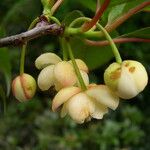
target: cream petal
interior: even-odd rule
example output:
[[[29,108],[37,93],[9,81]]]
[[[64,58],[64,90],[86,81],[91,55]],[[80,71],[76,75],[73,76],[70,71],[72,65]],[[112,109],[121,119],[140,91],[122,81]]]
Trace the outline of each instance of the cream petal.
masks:
[[[74,73],[74,69],[71,64],[65,61],[63,61],[55,65],[54,72],[54,76],[58,83],[61,83],[59,84],[63,87],[71,86],[75,84],[77,79],[76,76],[75,71]]]
[[[63,87],[55,78],[54,80],[54,84],[56,92],[57,91],[61,90]]]
[[[67,87],[62,89],[57,93],[52,102],[52,110],[55,111],[59,108],[57,107],[59,107],[74,95],[80,92],[82,90],[80,88],[76,87],[72,87],[74,86],[71,87]]]
[[[54,69],[54,65],[50,65],[52,66],[48,66],[43,69],[40,73],[38,77],[38,84],[39,88],[43,91],[48,90],[53,84],[54,86],[54,74],[53,73]]]
[[[143,91],[143,90],[147,84],[148,82],[148,76],[145,68],[140,62],[131,60],[125,60],[127,61],[123,61],[123,66],[126,66],[127,65],[129,73],[131,74],[133,78],[138,91],[139,92]],[[140,81],[139,79],[140,77]]]
[[[87,73],[89,72],[89,70],[87,66],[84,61],[83,61],[80,59],[75,59],[76,62],[78,67],[79,67],[79,69]],[[71,61],[67,61],[72,64],[72,61],[70,60]]]
[[[20,78],[20,76],[16,77],[13,81],[12,86],[13,94],[16,98],[18,100],[21,102],[25,101],[27,98],[23,89],[22,86]]]
[[[49,65],[50,65],[56,64],[62,61],[60,57],[53,53],[45,53],[41,55],[35,60],[35,65],[37,69],[42,69]]]
[[[93,83],[92,83],[88,85],[88,88],[91,88],[97,86],[97,84]]]
[[[90,100],[89,97],[84,93],[80,93],[75,95],[66,102],[66,106],[68,111],[68,113],[72,119],[76,122],[80,124],[85,123],[83,122],[87,119],[89,119],[90,114],[89,110],[90,112],[89,105]]]
[[[95,99],[90,98],[91,100],[91,102],[90,107],[91,105],[90,110],[90,114],[93,118],[98,119],[102,119],[104,115],[104,114],[108,113],[108,108],[105,106],[96,101],[95,100]]]
[[[110,64],[108,68],[105,70],[104,75],[104,80],[106,85],[114,91],[118,90],[117,89],[118,81],[121,75],[121,64],[115,62],[115,63]]]
[[[139,92],[136,85],[133,77],[132,74],[129,73],[128,68],[127,68],[123,66],[122,67],[121,72],[121,76],[119,80],[118,85],[117,92],[118,96],[124,99],[130,99],[136,96],[136,94],[137,96]]]
[[[66,104],[64,103],[61,110],[61,115],[60,113],[61,118],[63,118],[67,115],[68,111],[67,112]]]
[[[94,86],[90,88],[86,91],[87,95],[94,99],[101,104],[106,106],[114,110],[118,107],[119,103],[119,98],[112,92],[110,90],[107,86],[103,85],[97,85],[99,86]]]

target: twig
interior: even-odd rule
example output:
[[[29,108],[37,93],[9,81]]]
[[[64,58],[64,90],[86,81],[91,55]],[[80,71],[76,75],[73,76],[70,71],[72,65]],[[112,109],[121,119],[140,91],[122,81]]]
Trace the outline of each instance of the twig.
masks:
[[[92,20],[90,22],[86,22],[82,27],[82,31],[85,32],[92,28],[98,21],[101,17],[104,12],[107,8],[110,2],[110,0],[105,0],[101,7],[99,9],[96,13]]]
[[[57,0],[57,1],[54,5],[51,10],[51,12],[53,15],[55,11],[56,11],[63,1],[64,0]]]
[[[149,42],[150,44],[150,39],[135,38],[115,38],[117,39],[113,39],[114,43],[120,43],[135,42]],[[109,42],[107,40],[103,41],[99,41],[85,40],[85,43],[91,46],[105,46],[109,45]]]
[[[141,10],[147,6],[149,6],[150,5],[150,1],[149,0],[147,1],[142,3],[134,8],[130,10],[125,14],[116,20],[112,23],[111,24],[107,24],[105,28],[108,32],[110,32],[115,29],[119,26],[129,18]]]
[[[24,32],[20,34],[15,35],[0,39],[0,47],[11,46],[9,45],[16,46],[20,45],[24,44],[24,43],[36,38],[42,36],[50,34],[54,35],[58,35],[62,34],[64,29],[63,28],[62,26],[58,26],[57,24],[52,24],[50,25],[46,25],[38,27],[36,27],[31,30]]]

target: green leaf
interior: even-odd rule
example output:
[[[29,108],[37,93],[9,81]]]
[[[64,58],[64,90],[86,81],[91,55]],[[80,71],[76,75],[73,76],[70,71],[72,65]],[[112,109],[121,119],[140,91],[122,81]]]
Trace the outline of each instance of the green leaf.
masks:
[[[92,11],[95,12],[96,8],[96,1],[90,0],[88,0],[88,2],[84,0],[85,1],[82,0],[77,1],[83,5],[83,6]],[[129,2],[132,0],[111,0],[110,4],[109,4],[108,8],[111,8],[117,5],[119,5],[123,3]],[[105,0],[100,0],[101,5],[104,1]]]
[[[10,91],[11,76],[11,66],[9,53],[7,48],[0,48],[0,73],[1,71],[4,75],[7,87],[7,96],[9,95]],[[4,36],[4,30],[1,26],[0,31],[0,38],[3,34]]]
[[[122,35],[119,37],[132,37],[141,38],[145,38],[150,39],[150,27],[148,27],[134,31],[133,32]]]
[[[108,24],[110,24],[115,20],[117,19],[120,14],[122,14],[123,10],[124,12],[124,7],[127,5],[124,3],[123,4],[115,6],[113,9],[113,10],[110,11],[108,18]]]
[[[131,0],[111,0],[110,5],[110,7],[113,7],[124,3],[131,2]]]
[[[97,47],[86,45],[83,40],[84,39],[78,38],[74,38],[71,40],[71,44],[75,57],[78,58],[83,59],[85,61],[89,68],[91,70],[95,69],[101,66],[111,60],[113,56],[113,54],[111,50],[110,46],[101,47]]]
[[[120,4],[113,7],[111,9],[108,16],[108,23],[106,24],[111,24],[112,23],[126,13],[131,9],[144,2],[146,0],[136,0],[132,1]]]
[[[65,24],[65,26],[69,26],[72,21],[80,17],[83,17],[85,15],[81,14],[83,13],[78,10],[73,10],[75,11],[70,12],[64,19],[62,22],[62,24]]]
[[[78,2],[84,6],[85,7],[93,11],[94,12],[96,8],[96,1],[90,0],[88,0],[88,2],[85,0],[79,0]]]

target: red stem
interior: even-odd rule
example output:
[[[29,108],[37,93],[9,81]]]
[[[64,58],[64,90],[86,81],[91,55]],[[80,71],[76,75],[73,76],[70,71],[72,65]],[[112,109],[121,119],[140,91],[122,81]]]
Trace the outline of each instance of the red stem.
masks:
[[[145,1],[147,2],[144,2],[134,8],[130,10],[125,14],[116,20],[111,24],[107,24],[105,28],[108,32],[110,32],[115,29],[129,18],[133,15],[138,12],[145,7],[149,5],[150,5],[150,1]]]
[[[114,43],[120,43],[135,42],[148,42],[149,44],[150,40],[150,39],[135,38],[115,38],[117,39],[113,39]],[[107,40],[103,41],[99,41],[85,40],[85,43],[91,46],[106,46],[110,44]]]
[[[110,0],[105,0],[101,7],[99,9],[96,13],[92,20],[89,22],[85,22],[87,23],[83,24],[82,29],[83,32],[85,32],[89,30],[95,25],[96,25],[96,24],[101,17],[104,12],[107,8],[110,2]]]

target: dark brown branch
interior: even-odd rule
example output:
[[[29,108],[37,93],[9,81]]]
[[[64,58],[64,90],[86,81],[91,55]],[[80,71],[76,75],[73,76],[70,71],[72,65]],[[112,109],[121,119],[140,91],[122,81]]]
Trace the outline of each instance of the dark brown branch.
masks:
[[[83,24],[82,29],[83,32],[85,32],[92,28],[95,24],[96,26],[96,24],[103,14],[104,12],[107,8],[110,2],[110,0],[105,0],[101,7],[100,6],[99,11],[98,9],[95,15],[91,21],[89,22],[85,22],[87,23]]]
[[[14,46],[16,46],[24,44],[24,43],[36,38],[42,36],[50,34],[54,35],[58,35],[62,34],[64,29],[62,28],[64,27],[59,26],[56,24],[52,24],[50,25],[45,25],[40,27],[36,27],[31,30],[24,32],[20,34],[15,35],[0,39],[0,47],[11,46],[9,45]]]
[[[135,42],[146,42],[150,43],[150,39],[135,38],[115,38],[117,39],[113,39],[114,43],[120,43]],[[99,41],[85,40],[85,43],[91,46],[106,46],[110,44],[107,40],[103,41]]]

